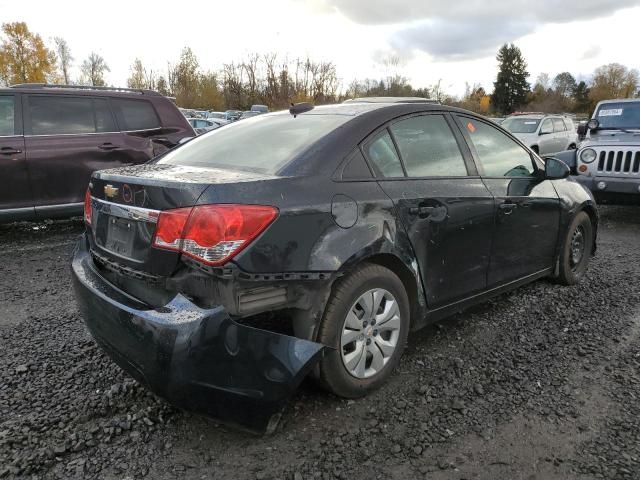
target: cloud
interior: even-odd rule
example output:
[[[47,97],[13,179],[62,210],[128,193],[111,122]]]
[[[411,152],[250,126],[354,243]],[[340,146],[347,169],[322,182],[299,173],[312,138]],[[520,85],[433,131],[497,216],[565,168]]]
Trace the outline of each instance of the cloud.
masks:
[[[496,46],[532,32],[536,28],[534,23],[520,20],[505,22],[495,19],[487,19],[481,22],[471,20],[453,21],[448,19],[436,18],[396,32],[390,37],[390,43],[393,48],[400,52],[416,50],[422,50],[437,58],[448,60],[456,60],[474,58],[495,52]]]
[[[586,50],[584,52],[580,58],[580,60],[590,60],[599,56],[602,51],[602,48],[598,45],[593,45]]]
[[[566,23],[608,16],[624,8],[640,5],[640,0],[538,0],[534,2],[530,0],[493,1],[479,0],[459,0],[455,2],[447,0],[306,0],[307,4],[319,11],[336,10],[354,22],[367,25],[394,25],[396,29],[389,38],[390,46],[399,52],[407,53],[414,49],[423,51],[439,59],[477,58],[493,52],[500,44],[515,40],[533,32],[542,25],[552,23]]]

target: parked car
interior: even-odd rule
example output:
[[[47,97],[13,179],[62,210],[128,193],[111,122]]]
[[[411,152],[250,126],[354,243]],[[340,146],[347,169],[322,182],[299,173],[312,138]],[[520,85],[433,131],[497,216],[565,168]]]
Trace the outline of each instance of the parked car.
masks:
[[[266,113],[270,112],[268,107],[269,106],[256,104],[257,105],[252,105],[250,109],[253,112]]]
[[[262,114],[262,112],[256,111],[245,111],[243,112],[242,112],[238,119],[239,120],[240,120],[257,116]]]
[[[209,113],[208,111],[207,119],[218,119],[227,120],[227,116],[225,112],[211,111]]]
[[[76,297],[89,331],[115,362],[158,394],[179,406],[263,431],[304,377],[311,371],[325,388],[346,398],[361,397],[384,383],[398,364],[410,332],[491,297],[543,277],[553,277],[561,284],[579,283],[595,250],[598,214],[591,194],[577,183],[565,180],[570,169],[555,158],[544,163],[511,134],[476,114],[459,109],[426,103],[392,104],[373,103],[324,106],[296,105],[287,112],[269,113],[210,132],[140,167],[95,172],[86,197],[86,230],[71,260]]]
[[[214,118],[205,119],[199,118],[188,118],[187,120],[194,129],[198,135],[217,128],[221,126],[225,125],[229,122],[225,120]]]
[[[225,111],[225,119],[231,122],[238,120],[242,113],[242,111],[238,110],[229,110]]]
[[[622,100],[606,100],[598,103],[591,119],[587,124],[579,126],[578,133],[585,138],[580,144],[577,151],[557,155],[570,166],[576,175],[575,179],[593,192],[598,201],[618,203],[640,203],[640,99],[626,99]]]
[[[0,222],[69,216],[82,214],[84,193],[93,170],[140,164],[176,145],[182,138],[195,136],[193,129],[169,99],[155,92],[144,90],[34,84],[25,84],[0,89],[0,205]]]
[[[499,125],[503,123],[505,119],[505,117],[486,117],[490,120]]]
[[[578,141],[578,134],[571,118],[567,116],[539,114],[518,114],[507,117],[500,125],[512,133],[535,152],[544,157],[550,155],[563,151],[576,148]]]

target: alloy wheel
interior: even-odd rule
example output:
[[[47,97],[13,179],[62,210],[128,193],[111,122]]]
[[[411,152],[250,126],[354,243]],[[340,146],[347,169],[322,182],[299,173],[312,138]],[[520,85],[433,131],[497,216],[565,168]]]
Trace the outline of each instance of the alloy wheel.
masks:
[[[383,369],[393,355],[398,343],[401,325],[400,312],[397,300],[389,291],[377,288],[364,293],[354,302],[345,319],[342,330],[340,347],[343,364],[350,375],[360,379],[372,377]]]

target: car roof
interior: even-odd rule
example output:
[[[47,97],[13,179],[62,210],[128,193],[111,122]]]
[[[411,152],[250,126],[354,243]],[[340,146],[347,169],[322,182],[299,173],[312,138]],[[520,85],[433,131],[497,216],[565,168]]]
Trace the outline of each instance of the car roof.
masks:
[[[137,98],[142,96],[159,97],[164,97],[159,93],[153,90],[124,88],[116,87],[103,87],[76,85],[61,85],[38,83],[27,83],[14,85],[4,88],[0,88],[0,92],[5,93],[44,93],[58,95],[72,95],[76,96],[80,95],[97,96],[123,96]]]
[[[598,104],[617,103],[633,103],[640,102],[640,98],[626,98],[622,99],[609,99],[598,102]]]
[[[344,100],[342,103],[426,103],[439,104],[438,100],[429,99],[422,97],[397,97],[381,96],[379,97],[359,97],[357,98]]]

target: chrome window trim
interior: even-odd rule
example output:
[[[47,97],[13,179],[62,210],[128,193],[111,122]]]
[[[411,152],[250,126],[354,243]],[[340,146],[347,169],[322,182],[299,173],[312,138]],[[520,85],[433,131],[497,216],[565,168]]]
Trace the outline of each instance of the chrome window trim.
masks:
[[[142,221],[153,223],[157,223],[161,211],[140,207],[124,205],[98,199],[92,196],[91,195],[92,208],[97,212],[131,220]]]

